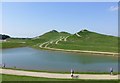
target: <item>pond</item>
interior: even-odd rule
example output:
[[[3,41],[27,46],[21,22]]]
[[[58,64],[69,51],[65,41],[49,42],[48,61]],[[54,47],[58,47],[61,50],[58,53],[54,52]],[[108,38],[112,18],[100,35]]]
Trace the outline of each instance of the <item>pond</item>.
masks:
[[[57,51],[43,50],[39,50],[32,48],[26,47],[23,47],[19,48],[14,48],[6,49],[2,50],[2,63],[5,63],[6,65],[6,67],[14,67],[22,69],[37,70],[58,72],[57,71],[63,72],[61,71],[70,71],[70,69],[73,69],[78,72],[109,72],[110,67],[113,67],[114,71],[118,71],[118,62],[117,57],[108,56],[102,55],[89,54],[81,53],[75,53],[67,52]]]

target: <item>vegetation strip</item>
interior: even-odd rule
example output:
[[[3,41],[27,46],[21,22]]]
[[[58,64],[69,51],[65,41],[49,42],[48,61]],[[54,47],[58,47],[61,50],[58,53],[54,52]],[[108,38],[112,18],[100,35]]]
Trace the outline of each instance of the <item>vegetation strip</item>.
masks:
[[[31,76],[18,76],[18,75],[8,75],[8,74],[2,74],[2,81],[17,81],[16,83],[17,83],[18,81],[22,81],[23,82],[23,81],[49,81],[49,82],[53,83],[54,80],[54,83],[59,83],[60,82],[60,83],[63,83],[63,81],[65,81],[65,83],[67,82],[68,83],[68,82],[71,83],[71,81],[78,81],[78,82],[87,83],[89,82],[89,83],[118,83],[118,80],[81,80],[81,79],[55,79],[55,78],[42,78],[42,77],[31,77]],[[59,81],[62,81],[62,82]],[[4,83],[4,82],[3,82]],[[9,83],[9,82],[8,82]],[[12,82],[11,83],[12,83]],[[13,82],[14,83],[14,82]],[[26,82],[25,82],[26,83]]]

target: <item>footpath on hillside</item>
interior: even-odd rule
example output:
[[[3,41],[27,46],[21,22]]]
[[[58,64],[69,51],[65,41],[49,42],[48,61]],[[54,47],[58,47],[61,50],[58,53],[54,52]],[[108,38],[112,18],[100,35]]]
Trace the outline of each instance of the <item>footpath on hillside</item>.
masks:
[[[66,41],[67,41],[67,39],[69,36],[65,37],[60,37],[59,39],[55,40],[45,42],[39,45],[40,48],[42,48],[50,50],[62,51],[71,52],[84,53],[98,54],[101,54],[109,56],[118,56],[119,53],[112,52],[108,52],[94,51],[80,50],[75,50],[65,49],[53,48],[49,47],[49,45],[54,43],[52,42],[55,41],[56,46],[58,43],[59,45],[59,42],[63,40]],[[76,35],[80,37],[80,35],[76,33]]]
[[[67,74],[55,73],[41,72],[26,71],[20,70],[5,69],[0,69],[0,74],[6,74],[15,75],[26,76],[39,77],[52,78],[67,79],[72,79],[70,75],[71,74]],[[74,76],[78,78],[75,79],[84,79],[99,80],[117,80],[118,79],[118,75],[114,75],[104,74],[74,74]]]

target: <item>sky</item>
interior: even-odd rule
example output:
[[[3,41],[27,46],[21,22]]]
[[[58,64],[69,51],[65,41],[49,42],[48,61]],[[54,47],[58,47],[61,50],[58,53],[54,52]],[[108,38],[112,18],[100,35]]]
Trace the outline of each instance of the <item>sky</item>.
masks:
[[[0,0],[3,2],[119,2],[119,0]]]
[[[53,30],[64,31],[74,34],[74,33],[78,32],[83,29],[88,29],[88,30],[104,34],[116,36],[118,35],[118,3],[116,2],[4,2],[1,4],[0,2],[0,4],[2,7],[0,5],[0,10],[2,9],[2,20],[1,19],[0,22],[2,21],[2,31],[1,33],[11,35],[9,36],[16,37],[35,37],[41,35],[46,32]]]

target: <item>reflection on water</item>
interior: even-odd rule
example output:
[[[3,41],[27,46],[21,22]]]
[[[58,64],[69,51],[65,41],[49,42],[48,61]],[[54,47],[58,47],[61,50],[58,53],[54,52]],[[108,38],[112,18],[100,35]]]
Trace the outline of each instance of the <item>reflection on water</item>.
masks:
[[[75,69],[75,71],[85,71],[90,72],[88,71],[105,72],[109,72],[109,68],[112,67],[114,68],[114,71],[117,71],[117,66],[118,62],[117,61],[117,57],[111,57],[105,56],[93,55],[87,54],[73,53],[53,51],[39,50],[38,50],[31,48],[25,47],[21,47],[23,48],[18,48],[4,49],[2,52],[2,59],[4,64],[5,62],[7,67],[12,67],[16,66],[17,68],[30,69],[38,70],[53,71],[70,71],[71,68]]]

